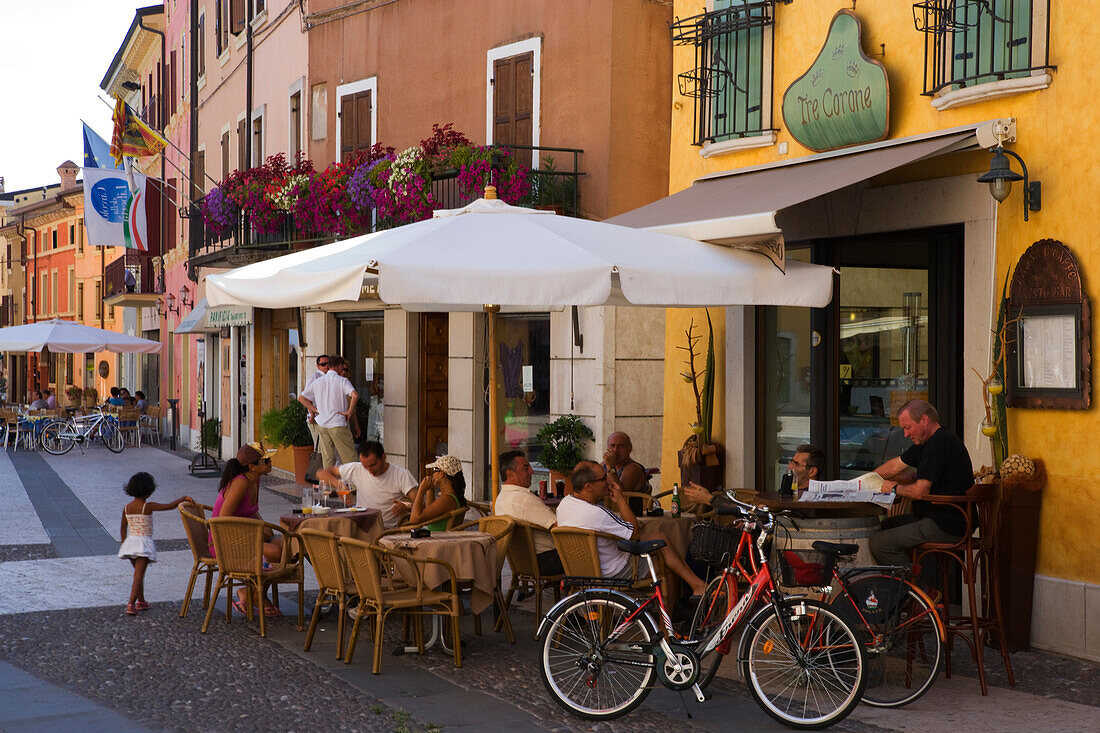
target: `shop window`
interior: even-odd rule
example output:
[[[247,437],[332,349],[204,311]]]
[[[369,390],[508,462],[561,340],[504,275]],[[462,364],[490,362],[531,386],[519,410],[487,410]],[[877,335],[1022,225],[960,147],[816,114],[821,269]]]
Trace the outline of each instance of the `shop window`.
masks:
[[[772,129],[771,114],[773,0],[714,0],[712,11],[676,22],[672,28],[674,44],[694,46],[695,56],[692,68],[678,75],[679,93],[694,99],[693,142],[697,146],[751,136],[760,136]]]
[[[1047,41],[1049,30],[1049,0],[925,0],[914,5],[914,17],[917,28],[925,33],[925,95],[935,95],[988,83],[1024,78],[1049,67]]]
[[[500,428],[499,445],[502,451],[516,449],[527,451],[529,461],[537,462],[541,447],[536,437],[540,429],[550,421],[550,320],[548,314],[498,315],[496,331],[497,341],[494,358],[498,372],[499,406],[498,424]]]
[[[372,440],[384,442],[385,378],[383,352],[383,321],[382,312],[363,314],[351,314],[341,319],[340,338],[340,353],[349,363],[348,377],[358,393],[358,399],[356,415],[359,433],[358,440]]]

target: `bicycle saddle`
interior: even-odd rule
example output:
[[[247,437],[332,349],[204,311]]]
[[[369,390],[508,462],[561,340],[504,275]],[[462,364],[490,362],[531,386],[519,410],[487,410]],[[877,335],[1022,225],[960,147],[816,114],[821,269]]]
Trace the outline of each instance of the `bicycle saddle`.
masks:
[[[845,543],[835,543],[824,541],[813,541],[812,548],[820,552],[831,552],[840,555],[851,555],[857,553],[859,549],[858,545]]]
[[[659,539],[655,540],[644,541],[634,540],[620,540],[617,545],[618,549],[633,555],[644,555],[652,553],[664,547],[666,544],[664,540]]]

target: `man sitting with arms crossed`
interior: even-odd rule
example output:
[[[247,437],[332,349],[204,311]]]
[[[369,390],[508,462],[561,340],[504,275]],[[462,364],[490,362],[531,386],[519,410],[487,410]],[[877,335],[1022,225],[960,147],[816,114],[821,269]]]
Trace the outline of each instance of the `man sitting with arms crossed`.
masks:
[[[354,501],[356,505],[379,510],[384,529],[398,526],[402,518],[410,512],[411,499],[417,489],[418,483],[411,473],[404,468],[388,462],[382,445],[374,441],[366,441],[358,447],[358,460],[335,467],[322,469],[317,472],[317,478],[334,484],[342,480],[355,494],[355,500],[350,494],[345,499],[345,504]]]
[[[615,474],[592,461],[581,461],[574,469],[571,475],[573,494],[564,498],[558,506],[557,517],[559,526],[579,527],[615,535],[623,539],[651,540],[662,539],[666,545],[659,551],[667,567],[689,585],[693,595],[702,595],[706,584],[688,566],[685,560],[677,555],[662,532],[640,532],[638,520],[632,511]],[[615,541],[604,538],[597,538],[601,576],[612,578],[633,578],[630,555],[619,550]],[[609,494],[618,514],[607,509],[602,502]]]
[[[965,517],[954,507],[942,505],[938,506],[923,500],[928,494],[962,496],[974,483],[972,463],[965,445],[954,435],[941,426],[935,408],[925,400],[915,399],[906,403],[898,412],[899,426],[914,444],[898,457],[891,459],[876,469],[875,473],[886,479],[880,491],[912,499],[912,513],[888,518],[882,522],[882,528],[870,537],[870,548],[875,561],[879,564],[905,566],[911,563],[910,548],[928,542],[955,542],[966,532]]]
[[[513,450],[500,455],[501,488],[494,505],[494,514],[519,519],[547,530],[557,525],[557,519],[553,510],[530,491],[533,470],[523,451]],[[535,531],[533,535],[539,570],[543,575],[557,575],[565,573],[560,558],[549,534]]]

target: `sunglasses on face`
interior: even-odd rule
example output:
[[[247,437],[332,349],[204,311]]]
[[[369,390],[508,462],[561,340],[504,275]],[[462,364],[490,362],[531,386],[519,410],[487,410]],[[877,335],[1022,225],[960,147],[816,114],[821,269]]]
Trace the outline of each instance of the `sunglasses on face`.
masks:
[[[272,463],[272,459],[270,457],[266,457],[262,459],[262,462],[267,465],[269,465]]]
[[[323,362],[325,363],[319,363],[318,366],[323,367],[327,367],[329,366],[328,362]]]

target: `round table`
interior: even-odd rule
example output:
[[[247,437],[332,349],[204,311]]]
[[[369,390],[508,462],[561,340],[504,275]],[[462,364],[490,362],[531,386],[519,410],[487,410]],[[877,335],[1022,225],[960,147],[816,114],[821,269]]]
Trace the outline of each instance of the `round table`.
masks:
[[[786,521],[790,533],[789,542],[785,533],[778,532],[773,546],[780,549],[812,549],[813,542],[820,540],[831,542],[857,545],[859,549],[853,559],[842,564],[848,566],[863,566],[875,564],[869,545],[870,536],[878,530],[881,516],[887,511],[887,507],[866,502],[799,501],[795,499],[780,499],[774,495],[758,494],[752,504],[765,506],[772,511],[789,510],[798,525],[797,529]]]
[[[375,542],[384,530],[378,509],[362,509],[351,511],[332,510],[326,515],[289,514],[280,517],[280,523],[288,529],[294,531],[302,527],[331,532],[338,536],[348,537],[370,543]]]

